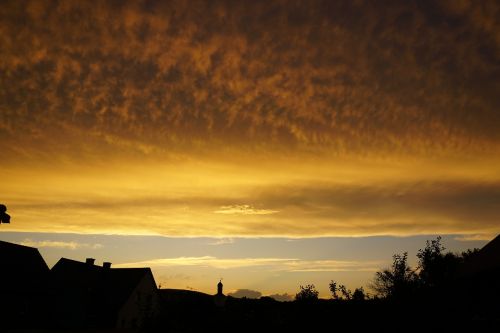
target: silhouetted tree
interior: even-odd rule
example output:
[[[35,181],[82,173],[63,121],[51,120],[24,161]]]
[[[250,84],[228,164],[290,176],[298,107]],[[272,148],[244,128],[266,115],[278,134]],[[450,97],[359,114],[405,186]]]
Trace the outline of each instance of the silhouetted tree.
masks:
[[[441,244],[441,238],[439,235],[436,240],[426,241],[426,246],[424,249],[420,249],[417,254],[419,275],[420,281],[425,287],[433,287],[440,283],[443,278],[443,274],[445,273],[445,268],[443,267],[444,261],[444,256],[443,252],[445,249]]]
[[[371,286],[381,297],[395,299],[406,299],[411,296],[414,292],[418,281],[415,273],[409,266],[407,262],[407,252],[401,254],[397,254],[393,256],[393,263],[391,267],[380,272],[377,272]]]
[[[453,280],[456,274],[459,265],[473,255],[479,249],[465,251],[460,254],[454,254],[450,252],[444,253],[445,248],[441,244],[441,237],[437,236],[436,240],[426,241],[426,247],[419,250],[417,255],[418,261],[418,274],[421,286],[425,288],[432,288],[441,287],[447,284]]]
[[[296,295],[295,297],[296,301],[303,302],[313,302],[319,299],[318,298],[319,293],[315,288],[314,284],[309,284],[305,286],[300,285],[300,290]]]
[[[329,288],[333,299],[339,300],[339,297],[337,293],[338,289],[337,287],[337,283],[333,280],[332,279],[329,285]]]
[[[481,250],[478,248],[471,249],[469,249],[465,251],[463,251],[460,255],[463,262],[470,260],[473,257],[477,255],[477,253]]]
[[[355,301],[364,301],[366,297],[365,292],[363,287],[360,287],[355,289],[352,295],[352,300]]]
[[[363,287],[357,288],[353,292],[344,285],[340,284],[333,280],[330,281],[329,288],[333,299],[338,300],[345,300],[349,301],[350,300],[361,301],[366,299],[366,295]]]
[[[338,288],[338,289],[342,295],[342,299],[349,300],[353,299],[352,298],[352,294],[351,290],[350,290],[343,285],[339,285]]]

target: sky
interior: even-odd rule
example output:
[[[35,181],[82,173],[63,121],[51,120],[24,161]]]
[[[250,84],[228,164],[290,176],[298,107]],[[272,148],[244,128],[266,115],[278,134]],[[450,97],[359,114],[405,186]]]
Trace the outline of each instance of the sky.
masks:
[[[12,217],[11,225],[0,224],[0,239],[38,247],[51,266],[62,256],[80,260],[92,255],[99,262],[111,257],[114,267],[150,266],[162,287],[189,288],[211,293],[222,276],[228,292],[245,289],[267,295],[296,293],[300,284],[315,283],[323,296],[327,298],[327,282],[333,278],[351,287],[366,286],[376,270],[390,264],[392,254],[408,250],[412,256],[428,240],[442,234],[445,247],[455,251],[482,246],[500,232],[500,73],[500,6],[497,1],[136,1],[2,1],[0,7],[0,147],[1,200]]]

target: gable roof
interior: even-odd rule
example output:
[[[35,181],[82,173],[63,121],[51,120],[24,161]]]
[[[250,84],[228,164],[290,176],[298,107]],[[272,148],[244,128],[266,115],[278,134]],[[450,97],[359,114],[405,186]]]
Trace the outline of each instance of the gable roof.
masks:
[[[212,304],[214,296],[201,292],[192,290],[176,289],[159,289],[158,291],[160,296],[163,301],[173,303],[175,304],[180,303],[199,303],[208,301]]]
[[[488,243],[468,260],[468,261],[464,263],[463,273],[467,275],[498,269],[500,269],[500,235],[499,235]]]
[[[49,273],[49,269],[42,256],[36,248],[21,245],[2,241],[0,241],[0,268],[2,272],[2,280],[1,287],[13,289],[13,286],[23,286],[23,288],[29,287],[38,284],[47,277]]]
[[[497,235],[497,236],[483,247],[480,251],[481,255],[485,258],[492,259],[490,260],[496,263],[496,264],[500,264],[500,235]]]
[[[82,302],[83,297],[87,306],[100,313],[115,314],[121,308],[144,277],[149,276],[155,289],[156,287],[150,268],[105,268],[92,264],[77,261],[65,258],[61,258],[51,270],[52,277],[56,287],[60,292],[69,293],[75,302]]]

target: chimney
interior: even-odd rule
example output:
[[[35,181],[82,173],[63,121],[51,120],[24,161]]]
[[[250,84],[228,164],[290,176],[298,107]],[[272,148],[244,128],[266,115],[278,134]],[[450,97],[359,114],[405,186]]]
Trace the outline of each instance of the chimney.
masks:
[[[89,265],[94,265],[95,259],[93,258],[86,258],[86,264]]]
[[[103,269],[106,269],[107,270],[111,268],[112,263],[110,262],[103,262]]]

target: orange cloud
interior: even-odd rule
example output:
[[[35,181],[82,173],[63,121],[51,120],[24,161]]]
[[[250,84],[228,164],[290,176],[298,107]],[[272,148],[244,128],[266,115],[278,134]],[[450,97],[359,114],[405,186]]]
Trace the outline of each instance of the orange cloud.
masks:
[[[287,235],[294,236],[392,234],[439,232],[496,233],[500,140],[498,32],[493,13],[498,11],[498,3],[398,3],[388,7],[366,2],[276,1],[272,2],[178,1],[164,2],[133,1],[96,3],[77,0],[60,2],[40,1],[7,1],[2,4],[0,24],[0,130],[1,173],[6,177],[2,190],[18,222],[10,228],[30,230],[189,235],[245,236]]]
[[[388,8],[370,4],[276,3],[272,4],[248,3],[233,4],[201,2],[188,6],[182,1],[163,4],[136,2],[90,4],[84,1],[71,1],[54,4],[37,1],[9,2],[0,21],[3,48],[0,66],[3,70],[2,127],[2,148],[12,160],[24,154],[10,147],[15,143],[31,155],[36,151],[51,158],[54,153],[103,154],[106,150],[149,155],[174,150],[186,153],[198,148],[212,150],[224,143],[237,151],[242,145],[272,151],[301,147],[306,150],[319,149],[335,154],[376,152],[385,154],[498,152],[497,116],[498,68],[492,45],[498,44],[491,15],[472,5],[466,10],[459,6],[399,4]],[[134,150],[134,145],[120,145],[123,140],[155,148]],[[88,132],[95,134],[95,142],[84,144]],[[441,21],[432,20],[437,14]]]
[[[273,270],[278,271],[303,272],[315,272],[319,271],[323,272],[360,271],[376,271],[381,262],[374,261],[370,262],[341,261],[337,260],[302,260],[290,258],[249,258],[227,259],[220,259],[215,257],[206,256],[202,257],[185,257],[157,259],[131,263],[126,263],[115,265],[117,267],[141,267],[145,266],[154,268],[176,266],[196,266],[209,267],[221,269],[231,269],[245,267],[268,267]]]

